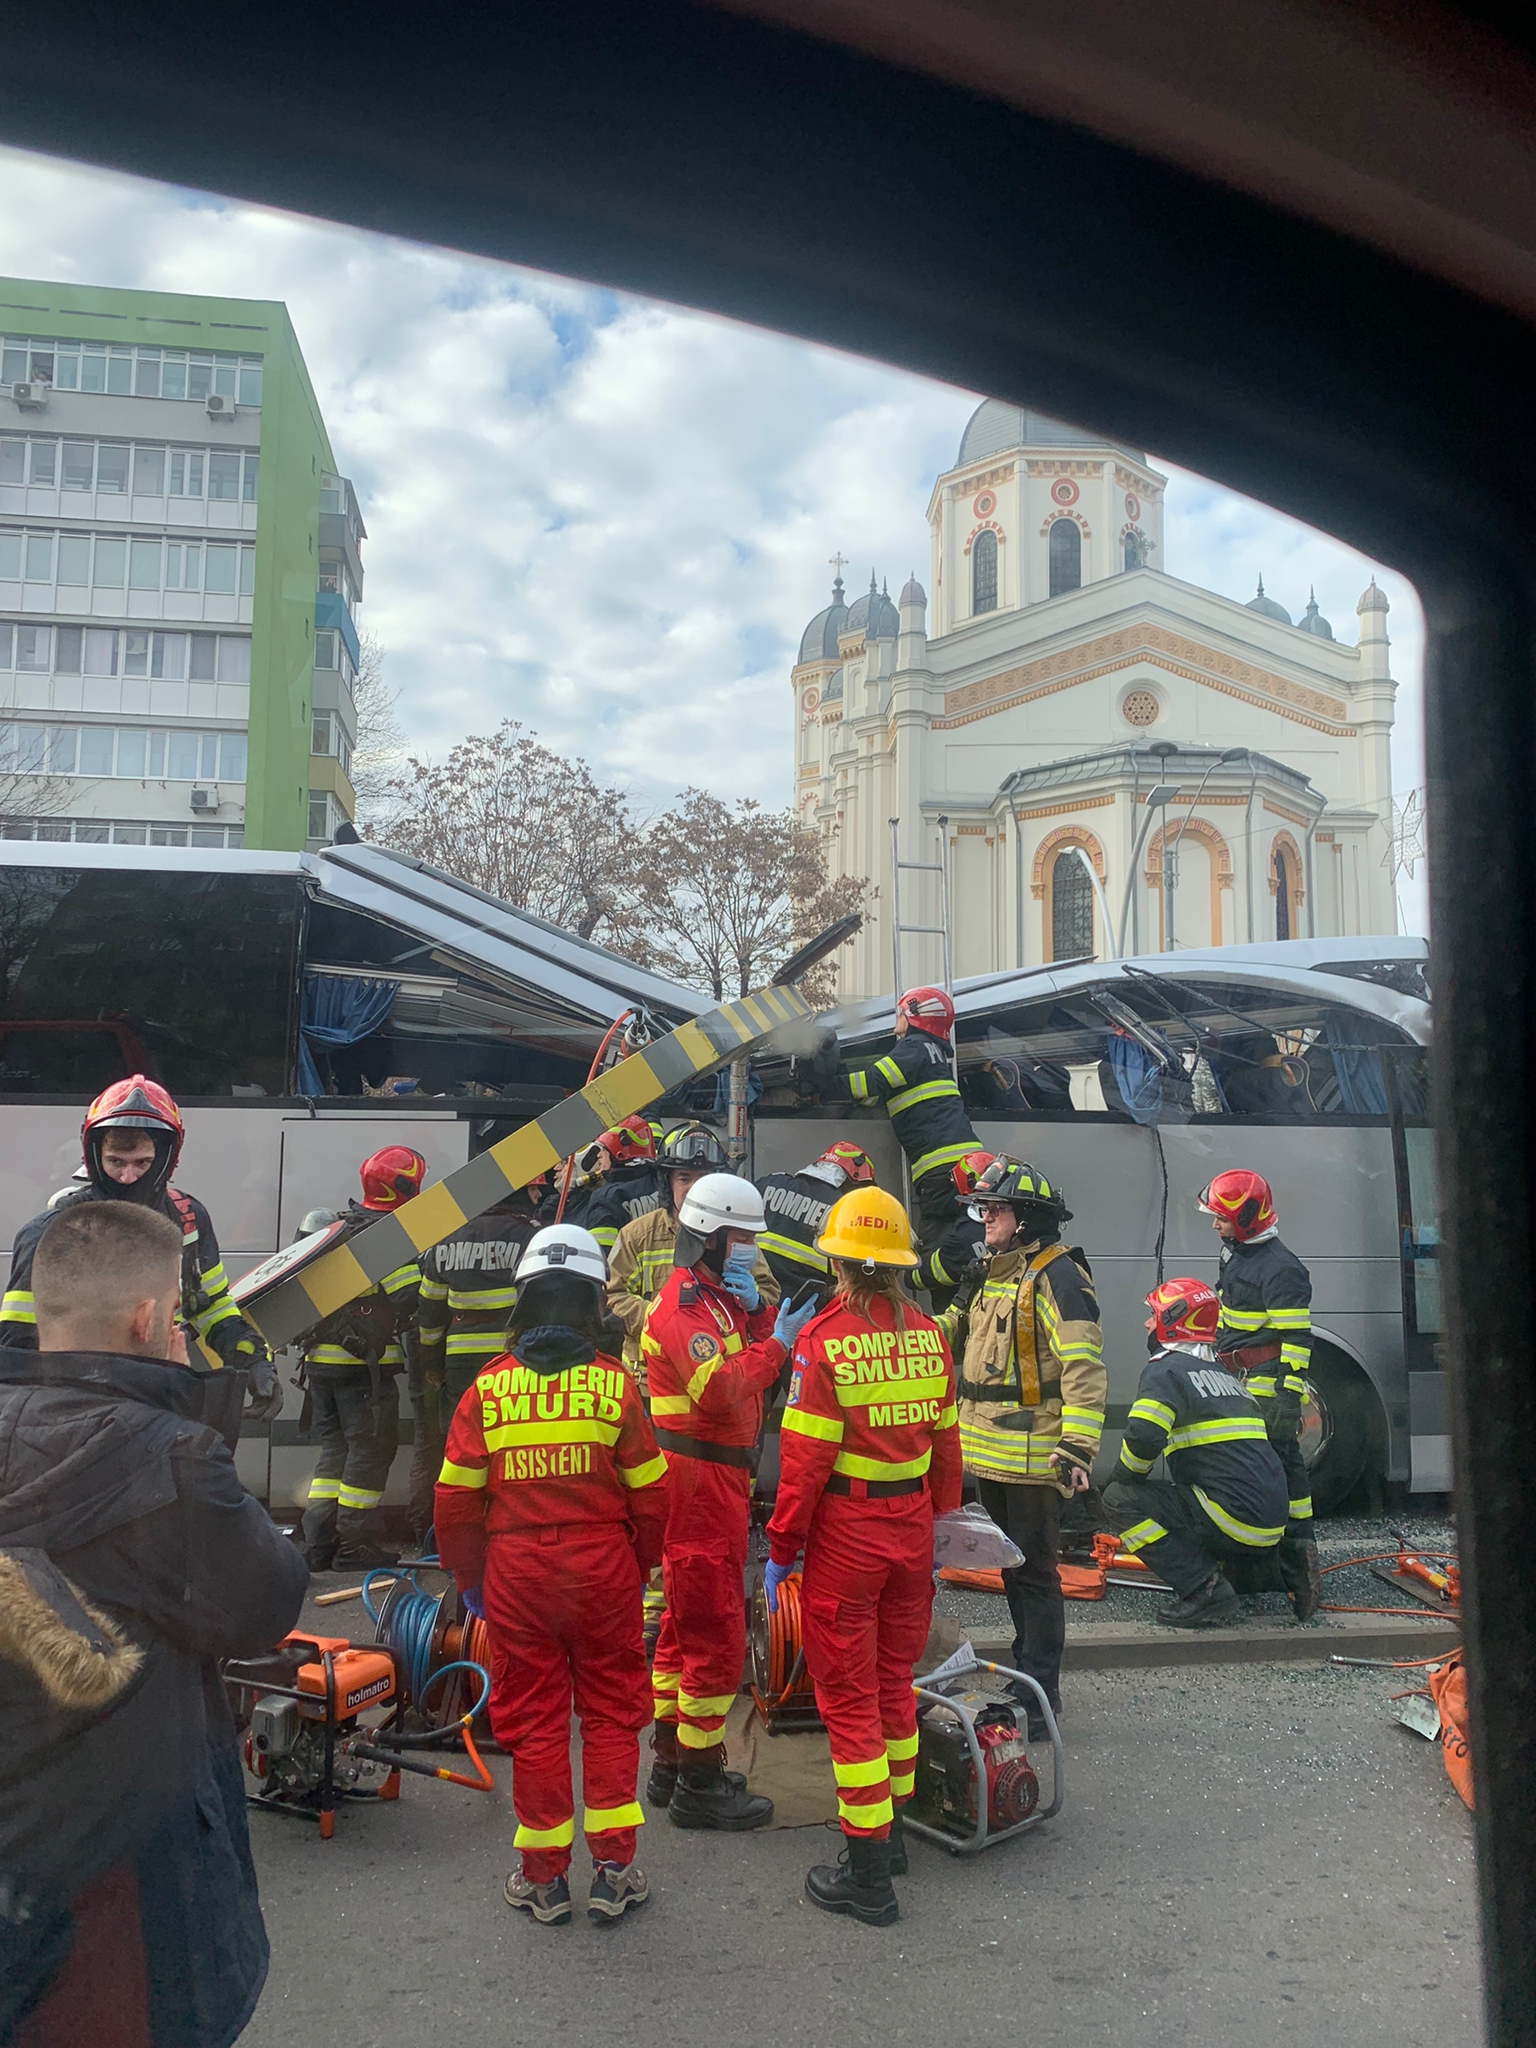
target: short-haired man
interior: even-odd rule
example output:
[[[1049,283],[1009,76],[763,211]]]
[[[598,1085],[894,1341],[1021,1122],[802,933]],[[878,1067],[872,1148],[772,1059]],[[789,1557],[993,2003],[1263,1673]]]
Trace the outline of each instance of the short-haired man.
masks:
[[[178,1225],[149,1207],[112,1202],[66,1206],[39,1234],[31,1271],[39,1349],[0,1351],[0,1768],[9,1789],[0,1806],[0,1870],[5,1871],[7,1911],[0,1917],[0,2037],[60,2041],[99,2038],[143,2048],[223,2048],[248,2021],[264,1980],[268,1951],[252,1870],[235,1734],[215,1659],[261,1653],[295,1625],[307,1584],[303,1561],[239,1484],[230,1452],[213,1429],[199,1424],[200,1378],[178,1358],[183,1242]]]

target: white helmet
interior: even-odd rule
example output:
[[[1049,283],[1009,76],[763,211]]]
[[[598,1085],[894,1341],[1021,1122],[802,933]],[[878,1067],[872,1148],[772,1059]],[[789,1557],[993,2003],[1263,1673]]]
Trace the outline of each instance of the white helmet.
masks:
[[[557,1224],[539,1230],[529,1241],[515,1271],[519,1288],[541,1272],[557,1272],[584,1278],[601,1286],[607,1283],[607,1267],[602,1247],[591,1232],[572,1224]]]
[[[747,1231],[757,1234],[766,1230],[766,1213],[761,1195],[751,1182],[730,1173],[714,1172],[701,1176],[688,1190],[679,1209],[679,1225],[704,1240],[720,1229]]]

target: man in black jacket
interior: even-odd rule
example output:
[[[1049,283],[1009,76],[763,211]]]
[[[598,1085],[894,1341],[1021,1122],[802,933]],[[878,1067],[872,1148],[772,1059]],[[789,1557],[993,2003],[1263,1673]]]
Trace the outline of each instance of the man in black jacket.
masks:
[[[250,2020],[269,1957],[249,1848],[235,1732],[215,1659],[262,1652],[295,1625],[307,1583],[303,1561],[241,1487],[228,1448],[197,1416],[199,1376],[170,1357],[181,1282],[181,1231],[152,1209],[117,1202],[66,1207],[40,1235],[32,1267],[39,1349],[0,1351],[0,1872],[0,2042],[28,2021],[43,2039],[111,2041],[113,2048],[225,2048]]]

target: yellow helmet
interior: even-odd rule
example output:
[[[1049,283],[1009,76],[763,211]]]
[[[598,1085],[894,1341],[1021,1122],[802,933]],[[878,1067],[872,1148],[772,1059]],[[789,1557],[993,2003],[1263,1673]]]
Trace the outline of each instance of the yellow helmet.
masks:
[[[912,1248],[911,1226],[905,1209],[895,1197],[877,1187],[862,1186],[842,1196],[830,1209],[817,1248],[828,1256],[871,1265],[915,1267],[919,1262]]]

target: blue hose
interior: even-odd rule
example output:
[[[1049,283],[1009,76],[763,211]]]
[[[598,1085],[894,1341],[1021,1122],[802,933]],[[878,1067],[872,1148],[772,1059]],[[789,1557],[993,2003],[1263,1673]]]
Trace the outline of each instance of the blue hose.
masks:
[[[445,1673],[461,1669],[475,1672],[481,1681],[481,1696],[473,1712],[476,1717],[484,1708],[490,1693],[490,1677],[483,1666],[463,1659],[432,1669],[432,1645],[444,1594],[422,1590],[415,1573],[420,1566],[402,1572],[397,1568],[379,1568],[365,1574],[362,1590],[363,1605],[376,1626],[376,1639],[394,1650],[401,1660],[408,1702],[423,1712],[426,1693]],[[370,1588],[380,1577],[407,1584],[381,1611],[374,1608]],[[422,1560],[420,1565],[440,1569],[429,1560]]]

